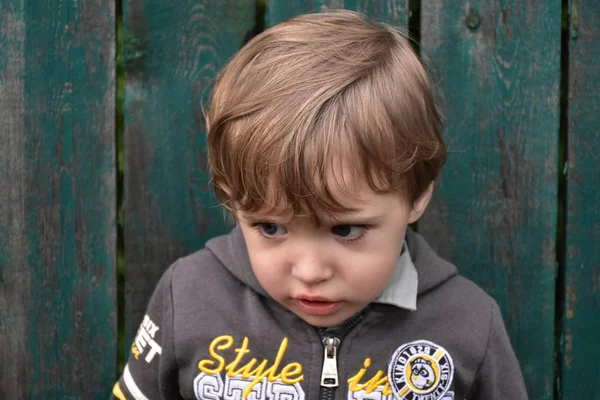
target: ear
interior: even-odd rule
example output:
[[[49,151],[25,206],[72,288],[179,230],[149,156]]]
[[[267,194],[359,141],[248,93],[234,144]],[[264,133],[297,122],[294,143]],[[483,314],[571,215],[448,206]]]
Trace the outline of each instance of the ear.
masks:
[[[434,186],[434,182],[432,181],[420,196],[420,197],[416,199],[412,206],[412,208],[409,214],[409,224],[416,222],[422,216],[426,209],[431,199],[433,192]]]

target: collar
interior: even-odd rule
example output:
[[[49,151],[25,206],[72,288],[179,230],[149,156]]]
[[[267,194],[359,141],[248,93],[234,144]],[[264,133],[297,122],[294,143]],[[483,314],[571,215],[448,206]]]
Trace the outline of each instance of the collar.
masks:
[[[411,311],[415,311],[417,307],[418,274],[410,254],[406,241],[404,241],[402,252],[398,260],[395,272],[389,284],[383,292],[374,302],[393,305],[397,307],[407,309]]]

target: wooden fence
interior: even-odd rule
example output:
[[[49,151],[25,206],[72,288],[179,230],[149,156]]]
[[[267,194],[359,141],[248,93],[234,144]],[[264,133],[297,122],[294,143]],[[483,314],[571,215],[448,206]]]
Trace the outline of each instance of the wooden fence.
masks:
[[[523,370],[531,399],[600,399],[600,317],[600,250],[595,242],[600,236],[600,7],[597,0],[483,0],[477,1],[409,0],[269,0],[266,9],[256,0],[122,1],[123,55],[125,70],[123,220],[122,234],[118,234],[118,184],[116,129],[116,26],[121,14],[114,1],[90,0],[52,1],[0,0],[0,399],[105,399],[118,373],[118,289],[117,278],[118,240],[124,240],[125,272],[124,284],[125,346],[130,343],[157,278],[172,261],[203,246],[207,239],[228,229],[209,191],[203,120],[199,106],[218,70],[253,33],[297,14],[341,7],[356,10],[396,26],[410,26],[424,58],[431,60],[443,90],[450,158],[432,205],[418,227],[440,253],[457,264],[461,272],[478,283],[498,300]]]

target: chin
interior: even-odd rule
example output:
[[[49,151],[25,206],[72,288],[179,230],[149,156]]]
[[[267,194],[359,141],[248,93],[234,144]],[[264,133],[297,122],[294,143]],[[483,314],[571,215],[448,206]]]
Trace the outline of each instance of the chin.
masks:
[[[301,317],[304,321],[313,326],[317,328],[327,328],[334,327],[341,324],[344,321],[331,320],[327,320],[323,318],[319,317],[313,318],[315,317],[309,318]]]
[[[309,324],[315,327],[320,328],[327,328],[334,327],[340,325],[347,319],[352,316],[339,315],[335,314],[334,315],[322,316],[309,315],[295,312],[295,314]]]

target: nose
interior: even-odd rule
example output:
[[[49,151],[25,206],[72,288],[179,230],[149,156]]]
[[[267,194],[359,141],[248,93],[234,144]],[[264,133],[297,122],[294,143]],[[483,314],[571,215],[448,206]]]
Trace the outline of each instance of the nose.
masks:
[[[317,284],[321,282],[329,280],[333,275],[333,269],[325,257],[319,256],[318,251],[308,251],[306,250],[299,254],[292,268],[292,276],[309,286]]]

